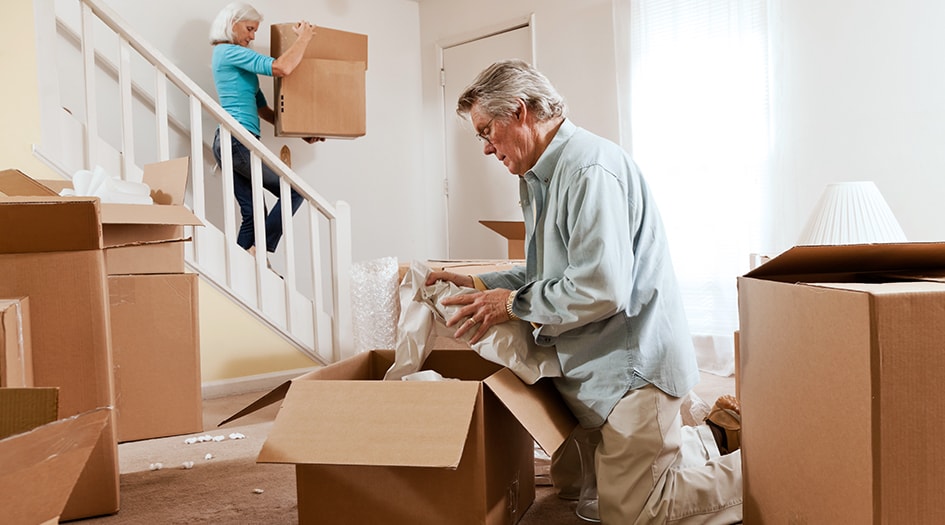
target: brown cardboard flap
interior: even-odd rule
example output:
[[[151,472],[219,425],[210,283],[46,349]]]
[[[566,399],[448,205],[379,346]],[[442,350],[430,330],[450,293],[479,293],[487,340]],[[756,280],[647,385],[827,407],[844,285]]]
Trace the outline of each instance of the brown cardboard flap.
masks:
[[[366,70],[368,57],[367,35],[318,26],[302,58],[317,58],[335,60],[363,62]],[[271,47],[270,51],[273,57],[278,57],[283,53],[298,39],[294,29],[295,23],[271,24]]]
[[[54,197],[11,197],[0,200],[0,253],[28,253],[91,250],[102,248],[102,234],[99,219],[99,203],[97,198],[83,197],[70,198]]]
[[[33,387],[33,376],[31,334],[31,328],[29,312],[29,300],[26,296],[15,299],[0,299],[0,387]],[[0,430],[0,438],[4,435]],[[4,421],[0,421],[1,427]]]
[[[55,387],[25,387],[21,388],[0,388],[0,439],[28,431],[58,419],[58,401],[59,389]]]
[[[927,271],[945,269],[945,243],[927,243],[896,243],[814,246],[796,246],[771,259],[750,272],[745,276],[786,282],[810,280],[847,280],[854,277],[861,281],[867,273],[890,273],[900,271]]]
[[[506,239],[515,240],[524,240],[525,236],[525,227],[523,221],[502,221],[480,220],[479,222],[483,225],[499,234]]]
[[[456,468],[462,456],[472,416],[480,391],[480,383],[459,381],[426,382],[392,381],[319,381],[294,381],[258,458],[258,462],[336,465],[405,466]]]
[[[554,385],[547,380],[541,380],[530,386],[521,381],[511,370],[505,368],[484,380],[486,384],[525,428],[546,453],[553,454],[567,438],[578,423],[576,419],[563,403]],[[542,391],[540,395],[528,395],[527,391]]]
[[[100,408],[83,414],[44,425],[31,431],[0,440],[0,465],[4,466],[0,474],[0,506],[3,510],[3,521],[10,523],[57,523],[56,518],[61,515],[74,486],[105,426],[110,409]]]
[[[202,225],[201,221],[190,211],[182,206],[176,206],[125,204],[108,203],[102,206],[102,224],[146,224],[169,225]]]
[[[189,170],[189,156],[166,161],[148,164],[144,165],[143,180],[151,189],[151,197],[156,205],[180,205],[184,204],[184,199]]]
[[[9,196],[55,196],[59,195],[43,184],[31,178],[19,170],[10,169],[0,171],[0,193]]]

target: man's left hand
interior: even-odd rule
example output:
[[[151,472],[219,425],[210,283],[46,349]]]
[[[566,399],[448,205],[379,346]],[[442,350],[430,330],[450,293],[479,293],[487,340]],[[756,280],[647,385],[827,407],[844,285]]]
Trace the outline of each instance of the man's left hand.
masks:
[[[498,288],[480,292],[457,295],[444,299],[441,304],[448,306],[455,305],[463,305],[452,318],[447,321],[446,326],[451,327],[460,324],[453,337],[459,338],[477,326],[478,328],[469,341],[472,345],[482,339],[490,327],[508,321],[509,317],[506,308],[506,303],[512,290]],[[466,320],[459,324],[465,318]]]

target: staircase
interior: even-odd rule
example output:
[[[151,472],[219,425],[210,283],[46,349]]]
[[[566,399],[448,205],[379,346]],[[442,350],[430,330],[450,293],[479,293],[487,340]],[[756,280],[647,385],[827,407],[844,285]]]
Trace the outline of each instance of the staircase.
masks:
[[[186,204],[205,225],[193,228],[185,257],[187,266],[318,363],[326,364],[347,356],[353,347],[350,295],[351,240],[349,207],[345,202],[328,203],[285,163],[231,117],[209,95],[133,31],[107,6],[98,0],[37,0],[37,35],[57,39],[52,52],[39,52],[40,69],[57,72],[55,83],[41,81],[43,141],[33,152],[67,179],[78,170],[99,166],[125,180],[141,181],[143,164],[189,156],[190,168]],[[236,244],[239,215],[233,196],[232,163],[228,148],[223,148],[222,166],[217,167],[209,145],[218,126],[222,145],[234,135],[252,152],[256,246],[265,245],[264,215],[272,197],[262,189],[261,166],[265,164],[281,176],[281,194],[287,203],[292,188],[306,199],[293,217],[290,206],[283,206],[283,238],[273,260],[279,274],[270,269],[265,250],[258,249],[254,258]]]

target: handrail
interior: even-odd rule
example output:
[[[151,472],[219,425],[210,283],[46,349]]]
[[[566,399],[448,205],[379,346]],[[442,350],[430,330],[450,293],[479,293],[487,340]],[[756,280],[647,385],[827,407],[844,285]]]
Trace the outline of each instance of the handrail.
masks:
[[[101,67],[119,87],[119,122],[115,125],[122,133],[120,157],[124,176],[135,163],[131,99],[153,108],[158,124],[157,148],[161,159],[169,159],[168,121],[180,135],[190,135],[192,210],[209,226],[194,230],[194,247],[187,252],[187,265],[316,361],[324,363],[339,359],[353,348],[353,333],[349,301],[351,256],[350,210],[345,202],[329,203],[232,117],[207,93],[130,28],[107,6],[97,0],[76,0],[80,8],[80,32],[76,33],[57,17],[57,31],[77,44],[83,58],[86,107],[86,121],[83,131],[87,164],[91,165],[105,153],[99,144],[95,73]],[[253,265],[255,270],[255,302],[248,302],[234,287],[237,280],[232,269],[239,262],[241,250],[236,244],[232,182],[233,166],[230,149],[221,147],[222,201],[224,212],[223,246],[219,249],[219,235],[210,230],[205,202],[204,159],[209,148],[203,137],[203,116],[209,116],[219,127],[221,144],[228,144],[233,136],[251,151],[253,195],[257,245],[265,243],[264,221],[265,210],[261,176],[263,163],[280,176],[280,193],[285,203],[282,216],[286,262],[285,276],[273,286],[265,250],[257,250]],[[296,288],[295,242],[292,233],[293,219],[288,196],[293,189],[305,199],[308,216],[310,253],[298,252],[302,257],[310,257],[312,298],[304,298]],[[118,37],[118,65],[114,64],[99,51],[92,40],[93,17],[98,19]],[[150,64],[158,77],[154,97],[132,79],[131,58],[132,50]],[[189,98],[190,122],[184,123],[168,114],[166,91],[168,81]],[[200,249],[205,241],[213,248],[210,259],[223,253],[223,277],[213,273],[202,259],[209,251]],[[274,294],[281,294],[284,319],[263,308]],[[331,237],[324,243],[320,238],[319,232],[321,219],[326,220]],[[324,313],[322,295],[326,290],[330,298],[331,316]],[[322,249],[327,249],[330,268],[321,268]],[[310,321],[313,332],[299,335],[296,328],[305,330]],[[330,273],[330,284],[324,289],[322,275]],[[301,300],[310,301],[310,305],[297,311]],[[59,165],[49,158],[50,165]]]

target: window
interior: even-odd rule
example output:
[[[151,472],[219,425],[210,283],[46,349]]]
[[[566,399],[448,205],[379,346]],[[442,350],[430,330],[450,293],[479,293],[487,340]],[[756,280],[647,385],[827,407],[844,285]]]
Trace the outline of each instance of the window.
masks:
[[[619,50],[622,108],[621,115],[624,145],[630,150],[656,196],[669,237],[675,269],[681,285],[701,369],[726,375],[734,372],[733,333],[738,324],[736,277],[748,270],[751,248],[759,244],[760,192],[768,157],[767,21],[766,0],[615,0],[617,41],[629,49]]]

